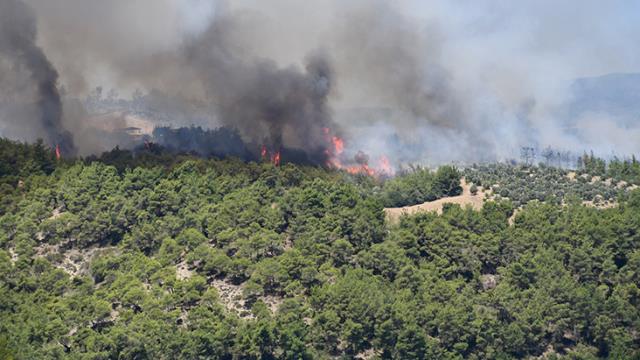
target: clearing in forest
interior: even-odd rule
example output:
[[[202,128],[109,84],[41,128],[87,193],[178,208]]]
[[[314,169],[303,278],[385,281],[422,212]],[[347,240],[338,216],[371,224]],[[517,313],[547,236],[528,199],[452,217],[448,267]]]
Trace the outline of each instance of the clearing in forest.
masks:
[[[458,204],[462,207],[469,205],[475,210],[479,210],[482,208],[486,194],[491,191],[484,191],[483,187],[478,187],[478,192],[474,195],[470,192],[471,184],[467,183],[464,177],[461,180],[461,186],[463,190],[462,194],[458,196],[442,198],[416,205],[394,208],[385,208],[386,218],[392,223],[397,223],[400,217],[405,214],[409,215],[421,212],[430,212],[434,211],[441,215],[443,207],[446,204]]]

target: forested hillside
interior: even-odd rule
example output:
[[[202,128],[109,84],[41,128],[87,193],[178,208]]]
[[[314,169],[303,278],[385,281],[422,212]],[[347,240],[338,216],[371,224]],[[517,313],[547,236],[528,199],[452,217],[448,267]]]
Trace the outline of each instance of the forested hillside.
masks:
[[[619,196],[624,196],[637,187],[637,182],[632,178],[627,182],[614,175],[610,175],[612,171],[595,172],[598,176],[585,168],[575,171],[545,166],[534,167],[528,166],[518,166],[502,164],[487,164],[483,165],[476,165],[466,168],[463,172],[466,179],[476,185],[489,189],[495,198],[510,199],[514,206],[518,207],[535,200],[542,202],[561,204],[573,200],[577,200],[601,206],[614,205]],[[615,162],[610,166],[616,166]]]
[[[611,208],[584,207],[581,187],[592,182],[565,179],[565,172],[479,167],[462,171],[446,166],[433,173],[423,168],[391,180],[349,175],[342,172],[286,164],[282,166],[166,155],[157,147],[138,153],[117,149],[99,157],[77,161],[59,160],[43,144],[29,145],[1,141],[0,152],[0,358],[29,359],[491,359],[543,358],[592,359],[632,359],[640,356],[640,190],[611,186]],[[396,226],[385,221],[383,208],[458,194],[461,174],[476,182],[509,189],[509,194],[486,202],[481,211],[446,205],[442,215],[427,213],[402,218]],[[557,202],[550,196],[514,196],[504,179],[539,187],[533,178],[545,180],[547,190],[559,181],[570,195]],[[519,207],[511,226],[509,219]]]

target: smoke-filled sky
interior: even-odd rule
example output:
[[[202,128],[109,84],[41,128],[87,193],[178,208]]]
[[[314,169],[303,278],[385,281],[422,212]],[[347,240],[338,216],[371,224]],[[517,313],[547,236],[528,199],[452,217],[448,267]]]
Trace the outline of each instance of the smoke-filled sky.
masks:
[[[323,147],[323,127],[344,137],[349,151],[363,150],[375,157],[384,153],[396,162],[439,163],[453,161],[498,160],[517,156],[520,146],[551,147],[579,152],[593,150],[601,155],[640,153],[640,106],[631,107],[624,114],[575,107],[593,99],[575,80],[617,73],[640,73],[640,3],[633,1],[568,0],[564,1],[362,0],[233,0],[0,0],[0,4],[24,2],[33,10],[33,20],[34,44],[51,64],[68,98],[84,98],[97,86],[118,91],[123,96],[130,96],[135,90],[160,92],[181,116],[175,125],[188,125],[191,112],[211,114],[197,125],[236,127],[248,141],[298,148],[312,154]],[[38,129],[37,121],[23,122],[20,118],[36,116],[43,111],[38,102],[38,88],[42,88],[15,49],[0,49],[0,134],[17,138],[42,137],[49,129]],[[75,135],[74,142],[81,154],[98,151],[83,118],[89,115],[74,103],[63,102],[62,124]],[[609,84],[613,94],[636,91],[633,99],[640,101],[640,84],[619,88]]]

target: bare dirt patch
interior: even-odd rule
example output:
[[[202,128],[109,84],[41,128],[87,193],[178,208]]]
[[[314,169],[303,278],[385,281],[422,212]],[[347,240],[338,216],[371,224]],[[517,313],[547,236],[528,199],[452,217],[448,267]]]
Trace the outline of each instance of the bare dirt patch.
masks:
[[[515,219],[519,212],[522,211],[523,207],[522,206],[518,208],[516,208],[513,212],[513,213],[508,219],[508,224],[511,226],[513,226],[515,222]]]
[[[185,261],[181,261],[176,267],[176,276],[178,280],[184,280],[188,279],[192,277],[193,273],[189,268]]]
[[[41,244],[35,248],[36,257],[46,257],[51,259],[52,265],[66,272],[73,277],[89,273],[89,265],[94,257],[115,251],[118,251],[118,248],[113,246],[105,247],[92,246],[84,249],[68,248],[72,241],[68,241],[55,245],[47,244]],[[57,254],[62,255],[60,259],[56,257]]]
[[[229,311],[240,312],[244,309],[245,303],[244,299],[242,298],[243,286],[241,285],[235,285],[223,280],[215,279],[211,281],[211,285],[217,290],[221,301]]]
[[[63,214],[62,207],[61,205],[60,207],[56,208],[52,211],[52,214],[50,218],[48,219],[56,219],[60,217]]]
[[[241,318],[248,319],[252,319],[253,315],[247,310],[246,301],[243,297],[244,284],[236,285],[224,280],[214,279],[209,283],[217,290],[220,297],[220,301],[227,309],[229,311],[237,313]],[[277,296],[267,295],[259,296],[259,300],[264,302],[273,314],[277,312],[284,299]]]
[[[378,357],[382,354],[382,350],[377,350],[373,348],[372,348],[365,350],[355,355],[354,359],[367,360],[373,359],[377,357]]]
[[[12,265],[16,263],[19,258],[19,257],[16,251],[15,252],[15,248],[12,247],[8,249],[11,259]]]
[[[600,209],[606,209],[619,207],[617,202],[606,201],[602,200],[596,201],[586,201],[586,200],[582,202],[582,205],[589,207],[592,207]]]
[[[463,177],[461,180],[461,186],[463,190],[462,194],[458,196],[443,198],[433,201],[411,206],[396,208],[385,208],[386,218],[392,223],[397,223],[402,215],[410,215],[421,212],[435,212],[441,215],[444,204],[457,204],[463,207],[469,206],[475,210],[481,210],[484,203],[485,197],[489,197],[489,192],[480,187],[475,195],[470,192],[471,184],[467,183]]]

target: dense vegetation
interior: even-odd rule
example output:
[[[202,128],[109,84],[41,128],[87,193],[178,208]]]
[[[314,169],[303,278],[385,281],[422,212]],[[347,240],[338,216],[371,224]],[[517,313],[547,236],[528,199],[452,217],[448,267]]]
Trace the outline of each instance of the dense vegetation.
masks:
[[[380,196],[385,207],[398,207],[419,204],[428,201],[432,201],[443,197],[459,195],[462,191],[460,184],[461,173],[454,167],[450,166],[442,166],[436,172],[432,172],[428,169],[419,167],[413,167],[402,172],[396,177],[385,182]]]
[[[621,183],[613,179],[606,179],[594,176],[584,170],[576,172],[563,169],[545,166],[518,166],[503,164],[485,164],[472,166],[464,170],[464,175],[467,181],[490,190],[492,194],[498,197],[510,199],[516,207],[523,205],[533,200],[560,204],[570,199],[577,199],[598,203],[596,204],[612,203],[620,196],[625,195],[632,186],[630,183]]]
[[[515,206],[511,201],[486,202],[482,212],[448,205],[441,216],[431,213],[402,218],[398,226],[385,223],[381,193],[396,186],[315,168],[184,158],[165,160],[160,153],[140,158],[121,150],[105,155],[101,161],[56,162],[49,152],[39,155],[38,146],[5,143],[2,152],[13,147],[20,160],[1,153],[5,191],[0,219],[0,355],[20,359],[58,358],[91,359],[299,359],[304,358],[505,359],[541,356],[585,359],[608,358],[624,359],[640,357],[640,192],[636,190],[619,197],[618,207],[603,209],[582,206],[579,201],[530,203],[508,225]],[[445,180],[460,176],[451,168],[438,171]],[[443,188],[438,194],[456,194],[454,187]]]
[[[22,186],[21,179],[29,177],[36,177],[40,175],[47,175],[54,171],[55,165],[55,156],[54,152],[46,148],[41,141],[32,145],[20,143],[16,143],[0,137],[0,215],[3,214],[11,203],[12,197],[16,194],[16,190]]]
[[[633,156],[629,159],[623,159],[615,158],[607,162],[603,159],[596,157],[592,154],[584,154],[579,160],[579,166],[581,173],[608,178],[612,178],[614,182],[625,181],[629,183],[640,184],[640,162]]]

